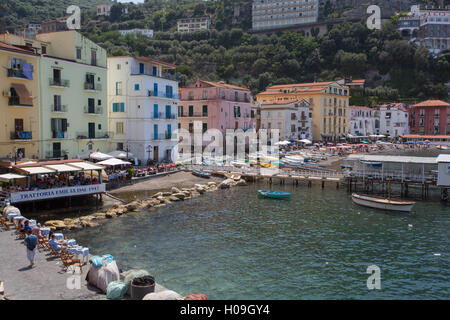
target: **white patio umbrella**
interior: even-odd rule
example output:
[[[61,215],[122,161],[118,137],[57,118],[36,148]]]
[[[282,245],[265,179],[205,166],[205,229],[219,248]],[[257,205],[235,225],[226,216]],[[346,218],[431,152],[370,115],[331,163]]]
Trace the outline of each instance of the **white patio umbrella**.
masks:
[[[99,152],[94,152],[90,154],[89,158],[95,160],[101,161],[109,159],[114,158],[113,156],[103,153]]]
[[[123,165],[127,165],[132,164],[129,162],[114,158],[112,158],[96,163],[100,165],[114,166]]]
[[[309,140],[307,139],[303,139],[298,141],[306,144],[311,144],[313,143]]]
[[[127,155],[128,155],[128,158],[133,158],[134,156],[134,154],[130,152],[127,153],[126,151],[117,150],[109,153],[107,154],[115,158],[122,159],[127,159]]]
[[[286,145],[291,144],[289,141],[285,140],[286,141],[281,141],[274,144],[276,145]]]
[[[13,179],[17,179],[26,178],[26,176],[10,173],[6,173],[8,174],[4,174],[0,175],[0,181],[7,182],[8,182]]]

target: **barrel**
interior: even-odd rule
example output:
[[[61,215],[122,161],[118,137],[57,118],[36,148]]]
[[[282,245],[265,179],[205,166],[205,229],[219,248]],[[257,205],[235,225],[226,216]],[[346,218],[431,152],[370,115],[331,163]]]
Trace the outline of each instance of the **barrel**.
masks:
[[[153,276],[148,275],[146,276],[145,276],[133,279],[132,283],[131,284],[131,298],[134,300],[142,300],[147,294],[152,293],[155,291],[155,280]]]

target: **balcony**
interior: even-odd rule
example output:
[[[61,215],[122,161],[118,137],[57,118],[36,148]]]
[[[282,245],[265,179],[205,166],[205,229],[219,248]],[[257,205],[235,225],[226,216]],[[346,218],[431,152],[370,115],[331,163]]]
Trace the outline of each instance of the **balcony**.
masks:
[[[52,139],[68,139],[68,132],[66,131],[61,131],[53,130],[51,131],[52,135]]]
[[[163,112],[160,112],[156,114],[152,114],[152,119],[160,119],[173,120],[177,119],[177,115],[175,114],[171,114],[167,115],[167,114]]]
[[[31,107],[34,105],[30,104],[26,104],[20,103],[20,98],[16,96],[17,97],[9,97],[8,100],[8,106],[26,107]]]
[[[208,115],[206,114],[195,113],[191,114],[185,115],[180,115],[181,118],[199,118],[208,117]]]
[[[66,150],[48,150],[50,151],[46,151],[45,155],[46,159],[58,159],[62,158],[66,156],[68,156],[69,152]]]
[[[181,97],[177,94],[172,93],[171,95],[166,93],[167,92],[161,91],[156,91],[148,90],[148,96],[151,97],[165,98],[170,99],[174,99],[179,100],[180,98]]]
[[[11,69],[7,69],[7,76],[10,77],[24,79],[28,79],[24,74],[22,69],[15,69],[9,68]]]
[[[102,89],[101,84],[97,84],[89,82],[85,82],[84,85],[84,89],[88,91],[93,91],[97,92],[102,91]]]
[[[156,75],[151,72],[132,72],[131,75],[133,76],[137,76],[142,75],[155,77],[157,78],[161,78],[174,81],[179,81],[180,79],[179,75],[176,75],[168,73],[163,73],[160,75]]]
[[[32,140],[32,132],[30,131],[12,131],[10,136],[11,138],[11,140]]]
[[[66,113],[68,110],[68,106],[66,105],[51,105],[51,112],[56,113]]]
[[[68,80],[56,79],[50,78],[49,81],[49,86],[53,87],[64,88],[69,88],[70,86],[70,81]]]
[[[93,107],[85,106],[84,109],[84,113],[88,115],[103,115],[103,108],[101,107]]]
[[[85,132],[77,132],[76,134],[77,140],[103,140],[110,139],[112,135],[111,132],[101,132],[97,131],[93,133]]]

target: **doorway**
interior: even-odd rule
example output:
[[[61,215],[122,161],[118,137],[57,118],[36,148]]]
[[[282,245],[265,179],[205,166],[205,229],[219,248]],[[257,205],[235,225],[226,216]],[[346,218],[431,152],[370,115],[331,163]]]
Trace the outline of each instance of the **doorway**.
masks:
[[[154,146],[154,161],[157,162],[159,161],[159,148],[158,146]]]

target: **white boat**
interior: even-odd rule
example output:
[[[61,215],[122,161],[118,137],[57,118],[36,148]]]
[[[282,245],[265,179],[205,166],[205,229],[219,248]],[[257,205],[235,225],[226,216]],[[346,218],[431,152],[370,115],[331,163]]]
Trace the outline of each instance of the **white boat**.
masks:
[[[415,202],[411,201],[395,200],[393,199],[368,195],[353,193],[352,198],[353,202],[359,205],[373,208],[394,211],[410,212],[415,204]]]

